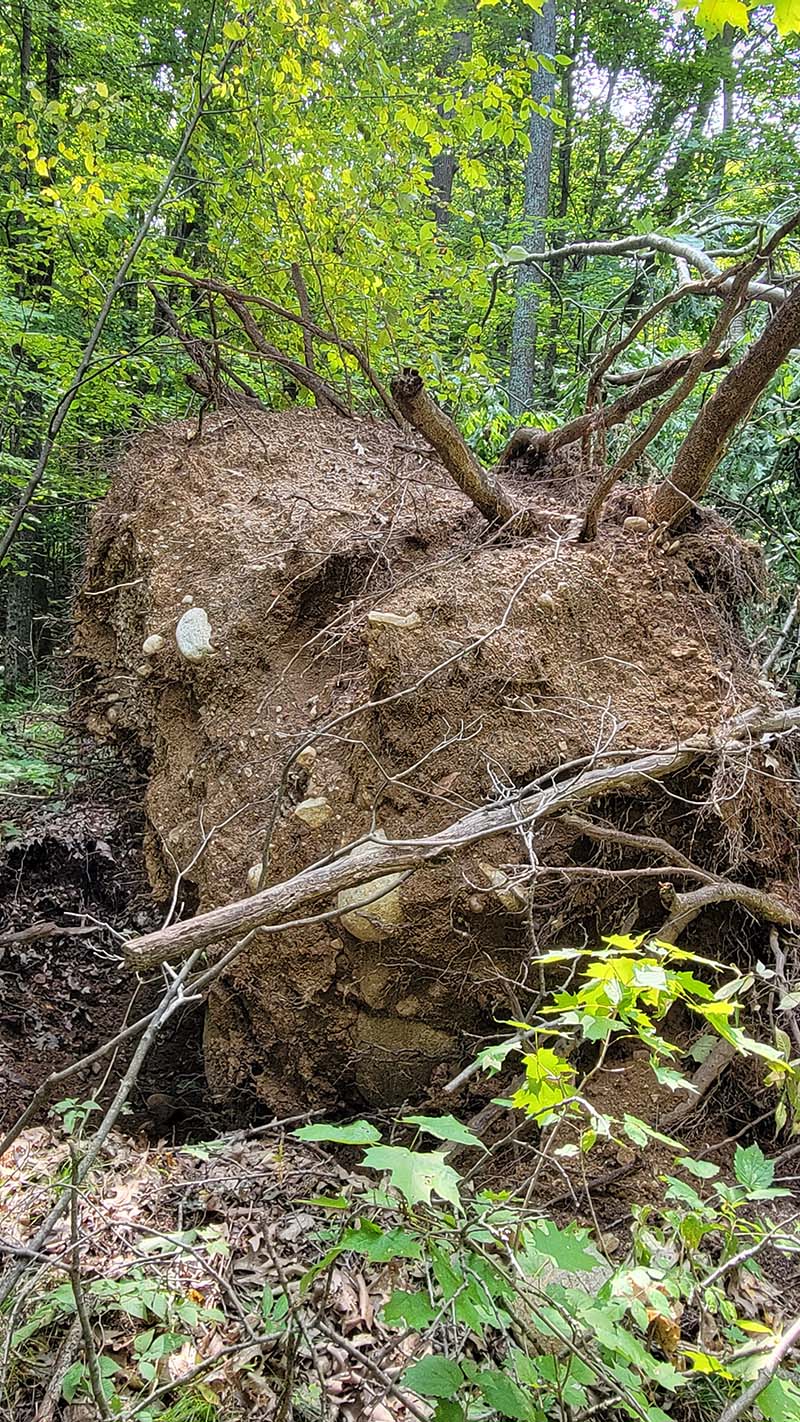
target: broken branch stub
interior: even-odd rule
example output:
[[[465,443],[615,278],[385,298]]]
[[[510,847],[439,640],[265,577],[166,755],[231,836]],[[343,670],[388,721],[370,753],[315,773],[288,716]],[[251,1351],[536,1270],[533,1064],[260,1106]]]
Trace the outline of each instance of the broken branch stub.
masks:
[[[498,479],[482,468],[451,419],[425,390],[422,378],[416,369],[406,368],[391,380],[391,393],[404,417],[433,448],[460,489],[490,523],[507,525],[516,535],[528,537],[541,530],[541,520],[535,510],[519,507]]]

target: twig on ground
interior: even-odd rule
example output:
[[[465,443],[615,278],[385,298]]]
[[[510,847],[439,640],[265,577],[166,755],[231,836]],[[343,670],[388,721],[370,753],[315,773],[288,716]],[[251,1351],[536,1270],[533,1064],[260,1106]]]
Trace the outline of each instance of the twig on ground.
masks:
[[[69,1144],[71,1169],[69,1196],[71,1252],[69,1274],[73,1296],[82,1334],[86,1366],[96,1407],[101,1418],[106,1422],[111,1422],[112,1414],[103,1387],[103,1381],[95,1342],[82,1284],[80,1266],[79,1207],[79,1184],[80,1160],[76,1144],[71,1140]]]

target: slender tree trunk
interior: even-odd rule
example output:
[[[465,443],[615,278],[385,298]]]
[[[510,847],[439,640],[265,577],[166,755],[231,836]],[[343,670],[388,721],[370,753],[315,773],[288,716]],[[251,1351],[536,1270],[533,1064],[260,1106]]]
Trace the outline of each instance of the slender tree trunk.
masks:
[[[755,403],[792,349],[800,343],[800,285],[797,285],[771,318],[758,340],[751,345],[742,359],[723,379],[715,392],[702,408],[678,451],[669,479],[656,488],[652,503],[652,517],[659,522],[678,524],[695,502],[702,497],[735,429],[748,417]]]
[[[20,86],[19,95],[21,108],[27,105],[27,83],[30,75],[32,54],[32,16],[30,0],[22,0],[20,15],[21,30],[20,35],[20,50],[19,73]]]
[[[582,26],[584,20],[577,6],[572,17],[568,54],[573,62],[562,71],[560,103],[565,125],[558,146],[557,165],[557,195],[555,217],[557,225],[552,237],[553,244],[559,247],[566,244],[566,220],[569,208],[575,121],[574,66],[584,38]],[[541,395],[546,400],[553,397],[558,333],[563,312],[561,308],[554,308],[550,317],[541,380]],[[550,268],[553,281],[559,289],[565,266],[564,259],[556,259]]]
[[[687,136],[680,145],[673,163],[665,176],[665,198],[661,208],[661,220],[665,223],[670,223],[679,215],[687,195],[689,180],[693,173],[697,154],[720,84],[730,67],[730,41],[723,32],[709,43],[706,59],[707,63],[702,72],[696,92],[694,107]]]
[[[457,154],[451,149],[445,149],[432,160],[431,190],[434,218],[439,228],[447,228],[450,221],[453,184],[458,165]],[[456,33],[445,57],[437,71],[440,77],[446,78],[452,69],[470,55],[472,42],[470,33],[465,30]],[[439,106],[440,116],[446,112],[445,106]],[[459,6],[460,14],[466,14],[464,7]]]
[[[720,134],[721,143],[715,156],[711,187],[713,196],[718,198],[721,194],[728,155],[728,145],[726,141],[735,121],[735,100],[737,76],[732,52],[736,34],[731,27],[726,25],[722,37],[725,47],[725,60],[722,75],[722,122]]]
[[[17,549],[18,562],[7,569],[5,593],[4,663],[3,680],[6,693],[11,695],[31,682],[33,665],[32,634],[33,612],[32,581],[30,576],[31,550],[31,530],[24,530],[24,536]]]
[[[516,301],[512,330],[509,381],[509,401],[512,414],[524,411],[533,400],[535,381],[539,298],[528,272],[520,266],[516,280]],[[544,245],[544,224],[548,210],[553,143],[553,125],[551,119],[534,110],[531,114],[529,125],[530,152],[526,161],[525,182],[523,241],[535,251]],[[556,52],[556,15],[555,0],[546,0],[541,13],[535,14],[531,31],[531,45],[534,53],[553,57]],[[552,104],[555,90],[555,77],[540,66],[532,75],[531,96],[536,104]]]

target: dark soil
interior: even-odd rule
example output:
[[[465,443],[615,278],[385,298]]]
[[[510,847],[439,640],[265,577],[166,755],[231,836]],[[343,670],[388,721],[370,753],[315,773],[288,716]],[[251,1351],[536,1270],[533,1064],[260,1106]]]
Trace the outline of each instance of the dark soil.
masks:
[[[27,1105],[35,1090],[50,1075],[85,1057],[115,1036],[124,1024],[144,1015],[161,997],[161,977],[137,984],[120,959],[121,936],[155,927],[161,920],[145,871],[142,849],[142,785],[105,751],[93,775],[64,801],[20,812],[20,800],[0,798],[4,835],[0,856],[0,1123],[8,1127]],[[133,1124],[161,1114],[159,1125],[188,1126],[206,1106],[201,1050],[202,1010],[194,1006],[175,1016],[151,1053],[131,1104]],[[57,1086],[52,1099],[109,1100],[132,1048],[126,1044],[116,1053],[81,1070]],[[34,929],[46,925],[51,929],[31,937]],[[91,745],[81,747],[92,758]]]

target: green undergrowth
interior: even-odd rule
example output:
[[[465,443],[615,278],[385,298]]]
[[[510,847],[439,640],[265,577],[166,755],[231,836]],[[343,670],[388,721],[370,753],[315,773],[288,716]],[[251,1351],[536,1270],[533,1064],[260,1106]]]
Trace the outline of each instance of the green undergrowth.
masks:
[[[783,1260],[784,1275],[794,1272],[800,1239],[789,1190],[776,1179],[776,1163],[757,1143],[740,1141],[719,1158],[705,1157],[637,1115],[601,1111],[592,1102],[592,1078],[618,1038],[647,1047],[655,1080],[681,1098],[696,1060],[722,1039],[762,1066],[774,1094],[777,1127],[795,1132],[799,1066],[781,1029],[771,1042],[752,1037],[742,1024],[752,996],[771,987],[767,968],[748,974],[643,936],[607,938],[596,951],[548,956],[568,966],[568,987],[554,994],[531,1022],[510,1024],[515,1034],[479,1056],[481,1070],[495,1075],[512,1062],[525,1081],[503,1102],[513,1126],[535,1141],[530,1176],[512,1190],[485,1187],[492,1151],[456,1115],[405,1113],[387,1128],[368,1120],[304,1125],[273,1143],[270,1160],[277,1179],[321,1157],[341,1187],[274,1204],[270,1224],[253,1217],[246,1274],[224,1219],[137,1236],[136,1253],[115,1269],[87,1271],[83,1287],[96,1342],[96,1373],[109,1417],[211,1422],[247,1415],[238,1404],[255,1380],[286,1422],[335,1418],[341,1398],[354,1403],[349,1414],[384,1422],[571,1422],[713,1422],[757,1383],[757,1395],[739,1415],[774,1422],[800,1422],[800,1389],[788,1355],[779,1365],[773,1354],[791,1323],[789,1300],[773,1303],[765,1261]],[[658,1188],[647,1203],[633,1203],[616,1238],[602,1233],[578,1192],[565,1213],[536,1207],[536,1181],[542,1168],[574,1190],[584,1175],[602,1174],[604,1146],[653,1159]],[[29,1294],[10,1321],[9,1355],[20,1372],[63,1332],[76,1311],[75,1280],[61,1277]],[[95,1102],[59,1102],[60,1127],[81,1145],[94,1122]],[[230,1142],[223,1139],[182,1147],[179,1157],[231,1174]],[[62,1391],[68,1403],[91,1400],[93,1384],[85,1349],[65,1374]],[[667,1036],[669,1011],[676,1003],[698,1023],[691,1056]],[[594,1063],[581,1074],[568,1056],[565,1041],[596,1043]],[[292,1210],[299,1224],[283,1247],[281,1230]],[[67,1165],[53,1191],[69,1189]],[[293,1167],[293,1152],[304,1152],[306,1164]]]
[[[64,767],[60,755],[64,740],[64,732],[61,717],[64,708],[55,697],[30,692],[0,699],[0,795],[16,792],[27,793],[32,801],[39,795],[44,797],[60,793],[67,788],[73,777]]]

